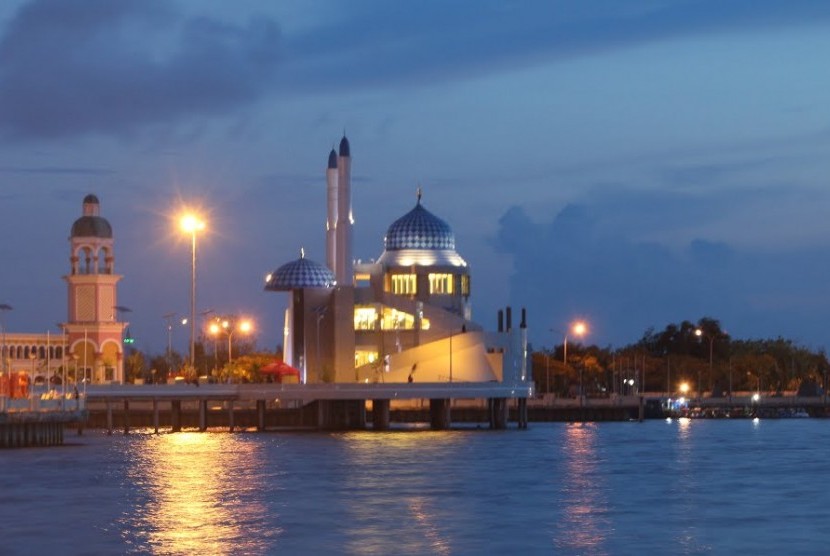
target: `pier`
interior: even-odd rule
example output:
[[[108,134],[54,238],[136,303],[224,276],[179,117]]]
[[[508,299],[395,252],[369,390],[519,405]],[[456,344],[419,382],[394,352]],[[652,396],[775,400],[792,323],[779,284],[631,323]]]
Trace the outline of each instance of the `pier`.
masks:
[[[0,401],[0,448],[14,448],[40,446],[55,446],[63,444],[65,426],[76,425],[80,427],[89,418],[82,400],[59,399],[55,400],[42,400],[34,398],[11,399],[1,396]]]
[[[512,417],[518,428],[526,428],[528,421],[528,400],[533,394],[533,383],[506,384],[492,383],[355,384],[262,384],[132,385],[89,386],[86,395],[86,402],[91,415],[87,426],[104,428],[110,433],[119,428],[127,433],[134,427],[151,427],[157,432],[166,425],[174,433],[186,427],[203,431],[213,427],[226,427],[231,431],[238,427],[253,428],[260,431],[278,428],[300,428],[316,430],[388,430],[393,422],[393,404],[402,404],[416,409],[418,416],[427,416],[430,427],[435,430],[451,428],[455,413],[469,413],[470,406],[485,409],[487,426],[492,429],[506,429]]]

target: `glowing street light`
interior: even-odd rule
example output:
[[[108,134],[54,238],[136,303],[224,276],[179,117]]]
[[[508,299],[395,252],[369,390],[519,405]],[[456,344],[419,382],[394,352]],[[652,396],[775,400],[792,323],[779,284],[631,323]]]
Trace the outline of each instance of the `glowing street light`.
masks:
[[[180,229],[191,236],[191,284],[190,339],[190,364],[191,368],[195,368],[195,326],[196,288],[196,239],[197,233],[203,231],[207,224],[197,215],[193,213],[184,213],[180,219]]]
[[[215,339],[221,332],[227,334],[228,344],[228,365],[232,364],[232,338],[234,333],[237,332],[247,335],[253,330],[253,325],[250,320],[244,319],[237,322],[233,319],[218,319],[210,324],[208,331]]]
[[[580,320],[575,322],[570,326],[569,333],[577,337],[581,338],[585,336],[588,331],[588,327],[585,322]],[[563,364],[567,367],[567,353],[568,335],[567,332],[564,336],[563,349]]]
[[[581,320],[579,320],[574,322],[569,326],[568,331],[564,336],[563,345],[563,364],[567,369],[567,350],[569,334],[581,338],[585,336],[588,332],[588,324]],[[579,382],[579,392],[580,406],[582,405],[584,393],[583,386],[583,375],[584,369],[581,365],[580,369]]]

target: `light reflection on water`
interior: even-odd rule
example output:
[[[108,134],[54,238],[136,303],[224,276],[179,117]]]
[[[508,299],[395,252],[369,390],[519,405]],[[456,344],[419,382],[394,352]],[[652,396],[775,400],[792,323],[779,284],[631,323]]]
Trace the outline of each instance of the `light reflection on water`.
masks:
[[[585,554],[606,554],[603,544],[606,537],[605,530],[608,524],[604,516],[606,509],[605,480],[600,468],[599,456],[597,452],[598,423],[586,423],[584,424],[569,424],[566,429],[564,441],[565,463],[561,478],[563,499],[563,520],[556,525],[559,532],[555,540],[556,549]]]
[[[136,505],[124,519],[125,542],[165,554],[221,554],[262,552],[268,537],[279,532],[276,528],[263,536],[264,531],[245,530],[264,518],[265,508],[249,493],[258,489],[257,480],[263,474],[256,468],[261,459],[260,449],[256,443],[240,442],[228,434],[186,432],[174,434],[136,436],[140,449],[135,450],[126,474],[136,489]]]
[[[531,423],[530,430],[309,434],[208,432],[204,433],[105,435],[91,430],[81,438],[68,435],[63,448],[10,450],[0,453],[0,554],[292,554],[599,554],[821,554],[830,543],[830,509],[822,496],[830,431],[827,420],[763,420],[755,424],[749,419],[587,424]]]

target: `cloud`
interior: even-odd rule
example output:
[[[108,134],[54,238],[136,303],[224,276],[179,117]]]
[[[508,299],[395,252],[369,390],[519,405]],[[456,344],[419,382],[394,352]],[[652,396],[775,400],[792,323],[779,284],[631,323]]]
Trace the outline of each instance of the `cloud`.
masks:
[[[438,0],[418,2],[414,10],[401,9],[400,3],[366,1],[345,3],[333,21],[287,40],[286,85],[303,91],[317,91],[333,86],[340,88],[420,86],[508,70],[661,40],[697,34],[708,34],[735,29],[754,29],[820,23],[830,20],[830,5],[818,0],[803,0],[784,4],[773,0],[738,0],[726,3],[719,0],[614,2],[606,0],[575,0],[570,2],[526,1],[521,2],[483,1],[449,3]]]
[[[576,317],[589,318],[595,331],[591,343],[622,345],[637,340],[648,327],[708,316],[720,319],[735,337],[774,337],[780,335],[818,345],[824,341],[822,321],[830,306],[830,296],[826,291],[826,277],[830,271],[826,255],[827,245],[779,250],[740,248],[723,241],[694,237],[675,249],[654,241],[637,240],[634,236],[648,231],[649,225],[640,226],[635,233],[627,227],[624,220],[637,221],[639,210],[619,203],[615,207],[626,216],[608,223],[608,204],[570,204],[546,222],[533,222],[523,209],[512,206],[501,219],[493,245],[514,264],[510,282],[511,305],[529,307],[533,341],[538,344],[550,345],[549,327],[560,328]],[[682,208],[664,216],[684,220]],[[715,205],[722,199],[714,195],[704,201]],[[666,223],[652,224],[652,231]],[[667,203],[678,205],[683,198]]]
[[[22,6],[10,21],[0,43],[0,132],[7,139],[54,139],[91,133],[127,135],[149,124],[173,124],[189,117],[217,115],[260,98],[275,79],[282,46],[278,26],[267,18],[251,18],[246,25],[237,26],[204,17],[185,18],[166,2],[151,0],[65,2],[61,0],[35,0]]]

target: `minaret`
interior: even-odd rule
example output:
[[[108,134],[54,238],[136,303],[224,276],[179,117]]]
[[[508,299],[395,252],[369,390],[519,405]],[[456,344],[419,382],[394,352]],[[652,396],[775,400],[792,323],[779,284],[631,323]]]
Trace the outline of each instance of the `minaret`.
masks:
[[[332,273],[336,273],[336,262],[337,258],[336,247],[336,235],[338,203],[338,177],[337,154],[333,148],[329,153],[327,172],[326,170],[327,190],[327,210],[326,233],[326,263]]]
[[[63,326],[69,341],[69,353],[73,354],[74,362],[69,363],[70,372],[77,367],[79,380],[85,376],[94,383],[111,382],[124,382],[122,334],[128,323],[118,322],[117,299],[117,284],[122,277],[114,273],[114,258],[112,229],[108,221],[99,215],[99,199],[91,194],[83,198],[82,216],[73,223],[70,238],[70,273],[64,277],[68,285],[68,320]]]
[[[351,160],[349,142],[344,134],[339,146],[339,156],[337,162],[337,208],[335,248],[335,277],[338,285],[345,286],[353,286],[352,233],[352,223],[353,225],[350,188]]]

